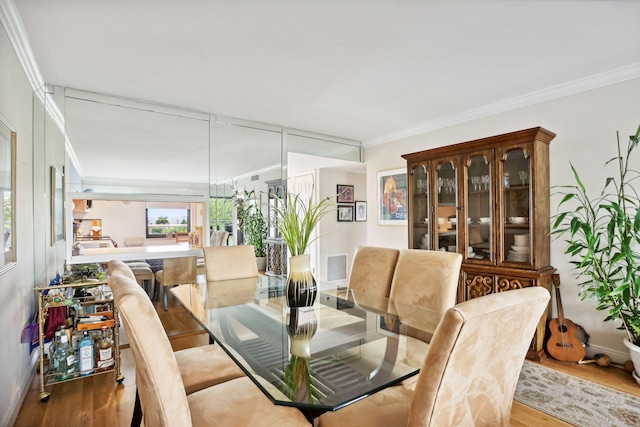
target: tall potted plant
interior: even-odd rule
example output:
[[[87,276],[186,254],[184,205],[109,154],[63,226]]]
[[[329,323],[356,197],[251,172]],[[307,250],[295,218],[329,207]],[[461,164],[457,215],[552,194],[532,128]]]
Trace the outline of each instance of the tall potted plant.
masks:
[[[313,232],[318,223],[326,214],[335,209],[335,205],[329,197],[320,200],[316,203],[311,195],[306,201],[297,194],[287,193],[286,202],[272,208],[275,226],[280,232],[287,246],[290,255],[289,266],[289,275],[287,283],[287,299],[290,307],[301,307],[313,305],[317,292],[317,284],[311,272],[309,256],[306,252],[311,243],[321,236],[319,235],[313,236]]]
[[[625,345],[629,347],[636,372],[640,372],[640,299],[640,172],[632,168],[630,159],[638,145],[640,134],[640,126],[635,135],[631,135],[624,154],[618,141],[618,155],[605,164],[615,166],[616,172],[615,176],[607,178],[600,194],[594,197],[589,195],[575,167],[571,165],[575,181],[574,185],[560,187],[563,197],[558,206],[559,213],[554,216],[552,232],[557,238],[563,236],[568,244],[565,253],[571,255],[571,261],[582,280],[579,284],[581,299],[593,298],[598,310],[607,310],[604,321],[621,319],[622,327],[626,332]],[[633,356],[636,348],[638,357]],[[633,164],[639,164],[636,159]]]
[[[266,265],[266,250],[267,228],[266,219],[261,209],[255,194],[255,190],[245,191],[243,200],[237,202],[238,211],[239,226],[242,232],[243,239],[243,243],[249,245],[253,245],[254,248],[259,270],[264,270]]]

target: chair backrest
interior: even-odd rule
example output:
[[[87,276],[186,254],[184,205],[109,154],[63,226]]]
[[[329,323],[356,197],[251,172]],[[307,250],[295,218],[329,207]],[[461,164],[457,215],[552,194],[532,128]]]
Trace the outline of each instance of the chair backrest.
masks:
[[[400,251],[396,265],[391,286],[390,298],[401,303],[417,305],[436,311],[443,312],[455,305],[462,258],[461,254],[439,251],[405,249]]]
[[[129,265],[121,261],[117,260],[112,260],[108,262],[108,266],[109,276],[119,274],[128,277],[133,280],[135,280],[135,276],[131,269]]]
[[[196,283],[197,279],[197,257],[193,256],[191,257],[167,258],[163,259],[163,263],[162,286],[168,286],[184,284]]]
[[[139,247],[144,246],[146,241],[145,237],[125,237],[124,239],[124,243],[125,247]]]
[[[392,280],[400,251],[398,249],[367,246],[359,246],[356,251],[353,261],[349,278],[348,286],[351,290],[375,294],[373,295],[388,298],[390,294]]]
[[[189,242],[189,232],[175,232],[175,235],[176,243],[185,242]]]
[[[537,325],[546,309],[550,298],[549,292],[540,286],[497,293],[469,300],[449,309],[435,331],[417,380],[409,414],[409,426],[441,426],[458,425],[481,426],[508,426],[513,397],[522,364]]]
[[[225,246],[227,245],[227,241],[229,234],[230,233],[224,230],[215,230],[211,232],[210,239],[210,246]]]
[[[236,246],[213,246],[203,248],[207,281],[214,281],[258,277],[258,273],[254,247],[253,245],[238,245]]]
[[[109,281],[132,351],[136,365],[136,382],[144,417],[144,425],[150,427],[191,426],[191,416],[184,386],[173,350],[153,305],[145,293],[136,282],[122,275],[110,276]]]

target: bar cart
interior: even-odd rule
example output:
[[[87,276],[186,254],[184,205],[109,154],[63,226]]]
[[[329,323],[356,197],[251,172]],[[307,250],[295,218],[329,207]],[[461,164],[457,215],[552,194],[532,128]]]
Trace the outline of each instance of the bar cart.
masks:
[[[46,391],[45,387],[53,384],[80,379],[109,372],[115,371],[115,381],[121,384],[125,377],[121,374],[120,364],[119,339],[119,316],[112,295],[106,280],[88,279],[84,276],[81,281],[58,285],[36,288],[38,303],[39,353],[40,401],[44,402],[48,400],[51,393]],[[92,331],[101,330],[102,326],[107,326],[112,332],[114,346],[113,351],[114,362],[113,366],[106,368],[95,368],[92,373],[80,375],[79,371],[75,372],[65,379],[58,379],[53,371],[53,363],[51,356],[45,365],[45,327],[47,318],[51,309],[65,306],[74,308],[77,316],[73,326],[76,331]]]

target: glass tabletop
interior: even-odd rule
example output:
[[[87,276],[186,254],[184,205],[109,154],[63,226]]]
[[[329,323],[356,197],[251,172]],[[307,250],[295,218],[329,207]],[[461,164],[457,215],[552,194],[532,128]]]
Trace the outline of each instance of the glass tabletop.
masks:
[[[261,276],[257,278],[200,283],[175,287],[170,289],[178,299],[270,399],[277,404],[323,411],[336,410],[370,394],[397,383],[418,373],[423,361],[432,335],[443,314],[415,306],[397,303],[391,300],[332,286],[321,285],[315,304],[311,307],[295,309],[287,306],[285,294],[286,278],[277,276]]]

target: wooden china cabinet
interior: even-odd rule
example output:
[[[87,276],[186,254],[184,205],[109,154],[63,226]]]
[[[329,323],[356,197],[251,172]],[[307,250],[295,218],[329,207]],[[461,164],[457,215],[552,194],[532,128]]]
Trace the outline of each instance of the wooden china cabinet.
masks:
[[[407,161],[408,183],[408,214],[409,248],[442,250],[462,253],[463,259],[458,294],[458,302],[498,292],[533,286],[542,286],[549,290],[554,269],[550,264],[549,144],[556,134],[539,127],[403,155]],[[546,319],[546,314],[541,320],[531,344],[527,358],[541,360],[546,357],[543,347]]]

